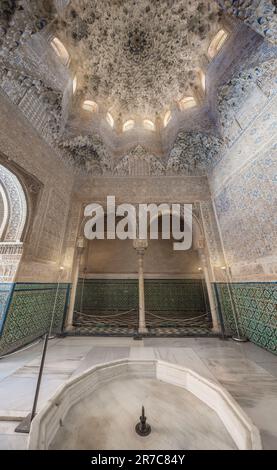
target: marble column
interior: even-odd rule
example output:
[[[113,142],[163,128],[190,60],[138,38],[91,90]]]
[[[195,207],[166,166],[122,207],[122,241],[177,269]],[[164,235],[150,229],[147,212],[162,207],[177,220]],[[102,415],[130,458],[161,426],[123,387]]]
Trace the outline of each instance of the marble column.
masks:
[[[202,250],[198,250],[199,255],[206,285],[212,318],[213,328],[212,328],[215,333],[219,333],[220,330],[218,322],[216,305],[215,303],[212,286],[210,279],[210,278],[207,259],[205,254]]]
[[[138,275],[139,297],[139,326],[138,330],[140,334],[147,333],[148,330],[146,326],[145,315],[145,304],[144,281],[144,276],[143,259],[145,251],[147,248],[148,244],[147,240],[142,240],[136,239],[133,244],[138,256]]]
[[[76,251],[75,261],[73,266],[72,281],[70,297],[70,301],[68,311],[65,328],[68,331],[72,329],[73,325],[73,320],[75,301],[78,282],[79,274],[80,263],[82,255],[84,251],[85,244],[84,239],[81,238],[77,240]]]

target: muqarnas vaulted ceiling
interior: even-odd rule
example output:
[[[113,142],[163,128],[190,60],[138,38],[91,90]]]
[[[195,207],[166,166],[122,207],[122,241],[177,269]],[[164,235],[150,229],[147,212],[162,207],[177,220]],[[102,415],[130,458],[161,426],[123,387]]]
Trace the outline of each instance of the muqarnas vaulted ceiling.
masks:
[[[275,40],[276,2],[268,0],[240,1],[161,0],[157,1],[143,0],[139,2],[132,0],[1,0],[0,7],[0,86],[61,157],[69,161],[85,174],[99,175],[130,176],[136,171],[142,175],[169,175],[173,174],[202,175],[209,173],[222,156],[226,142],[226,128],[243,100],[260,81],[264,89],[266,80],[274,75],[276,67],[276,50],[272,44]],[[227,44],[211,56],[208,49],[220,31],[224,32]],[[182,98],[188,99],[184,108],[179,104]],[[92,101],[92,107],[84,107],[85,100]],[[107,121],[107,112],[113,120]]]
[[[162,0],[157,2],[149,1],[120,0],[86,1],[73,0],[60,14],[57,23],[57,33],[67,46],[76,68],[79,85],[77,90],[86,97],[91,97],[98,102],[103,102],[116,115],[120,113],[124,119],[136,114],[154,117],[156,112],[160,113],[187,94],[191,95],[193,86],[197,80],[197,72],[203,64],[203,57],[214,34],[218,31],[221,11],[215,1],[204,1]]]

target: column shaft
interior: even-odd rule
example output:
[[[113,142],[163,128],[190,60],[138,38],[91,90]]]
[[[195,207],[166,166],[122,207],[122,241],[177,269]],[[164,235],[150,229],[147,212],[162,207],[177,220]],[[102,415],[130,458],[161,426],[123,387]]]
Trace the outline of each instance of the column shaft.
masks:
[[[215,303],[212,286],[210,279],[210,278],[206,256],[202,249],[200,250],[199,251],[199,256],[201,261],[201,265],[203,270],[204,277],[207,289],[208,296],[210,307],[214,332],[219,333],[220,330],[218,322],[216,305]]]
[[[138,254],[138,264],[139,286],[139,333],[143,333],[147,332],[146,324],[145,319],[145,304],[144,285],[144,281],[143,260],[143,254],[139,253]]]
[[[78,252],[77,254],[73,272],[71,290],[70,296],[70,300],[67,317],[66,322],[66,327],[65,325],[66,330],[71,330],[73,326],[73,321],[74,309],[76,294],[78,282],[79,274],[79,268],[81,256]]]
[[[216,306],[215,304],[213,292],[211,282],[210,282],[208,270],[206,266],[204,266],[203,269],[204,276],[207,289],[207,290],[209,301],[211,312],[213,327],[213,331],[217,333],[219,332],[219,328],[217,314]]]

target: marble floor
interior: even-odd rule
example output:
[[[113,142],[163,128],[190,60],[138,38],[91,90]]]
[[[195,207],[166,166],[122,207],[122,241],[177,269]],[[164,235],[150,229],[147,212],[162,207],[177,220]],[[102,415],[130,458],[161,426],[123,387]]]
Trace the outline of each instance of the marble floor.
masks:
[[[191,393],[179,387],[148,378],[141,379],[135,378],[124,378],[116,379],[104,385],[92,395],[73,407],[60,428],[50,449],[89,449],[93,450],[102,449],[114,450],[119,449],[155,449],[168,450],[173,449],[184,450],[235,450],[236,446],[219,417],[215,412]],[[144,405],[151,429],[150,436],[139,437],[135,430],[135,426],[139,419],[142,405]]]
[[[250,343],[237,344],[231,340],[223,341],[217,338],[147,338],[141,341],[135,341],[131,338],[102,337],[69,337],[50,340],[38,404],[38,410],[45,404],[61,384],[71,377],[80,373],[95,364],[117,359],[130,357],[137,358],[151,358],[156,357],[192,368],[197,372],[222,384],[238,402],[260,430],[264,449],[277,449],[277,356],[270,353]],[[14,428],[20,420],[29,413],[33,399],[41,353],[42,343],[38,343],[27,350],[0,360],[0,449],[15,448],[22,448],[26,447],[27,436],[13,433]]]

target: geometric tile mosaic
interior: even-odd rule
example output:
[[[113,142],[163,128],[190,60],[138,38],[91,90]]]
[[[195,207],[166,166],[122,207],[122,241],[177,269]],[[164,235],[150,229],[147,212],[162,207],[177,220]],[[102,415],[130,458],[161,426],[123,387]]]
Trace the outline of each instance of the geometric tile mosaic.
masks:
[[[237,321],[240,333],[256,344],[276,354],[277,354],[277,282],[243,282],[230,284],[230,293],[226,283],[217,283],[216,285],[224,326],[227,333],[231,334],[236,333],[236,326],[234,316],[231,305],[230,294],[231,294],[237,313]]]
[[[193,312],[203,312],[207,311],[205,299],[204,284],[202,280],[194,279],[158,279],[160,280],[147,279],[145,282],[145,306],[146,310],[155,311],[170,311]]]
[[[106,329],[113,329],[115,331],[123,328],[136,331],[138,329],[139,321],[139,316],[138,309],[134,309],[130,311],[119,313],[107,311],[103,311],[99,312],[95,311],[85,314],[75,312],[74,321],[74,326],[86,329],[99,329],[99,331]],[[207,329],[211,327],[211,320],[209,314],[183,311],[176,312],[170,311],[160,311],[153,313],[146,310],[145,317],[146,325],[148,329],[160,329],[166,331],[167,329],[174,328],[186,329],[188,327],[197,329],[202,328]]]
[[[63,323],[69,296],[69,284],[60,284],[57,291],[57,283],[15,283],[9,306],[4,314],[2,331],[0,334],[0,356],[25,345],[46,333],[49,328],[54,305],[56,299],[54,322],[52,330],[54,334],[60,333],[63,327]]]
[[[193,279],[145,279],[144,283],[145,291],[145,306],[146,310],[155,311],[172,311],[205,312],[208,304],[206,290],[201,280]],[[83,312],[96,310],[99,311],[118,311],[134,309],[138,308],[138,283],[137,279],[115,279],[111,280],[99,279],[88,279],[84,281],[79,279],[77,290],[75,310]]]
[[[218,336],[213,333],[211,329],[206,326],[202,327],[192,327],[180,328],[182,327],[174,328],[173,327],[167,328],[149,328],[147,333],[143,334],[144,337],[207,337],[207,336],[211,337]],[[106,336],[110,337],[114,336],[119,337],[123,336],[132,337],[138,334],[137,328],[111,327],[76,327],[66,335],[73,336]]]
[[[2,330],[4,322],[7,307],[9,299],[9,296],[11,292],[13,284],[11,283],[0,283],[0,335]]]
[[[147,336],[206,336],[212,334],[209,309],[206,290],[201,280],[193,279],[147,279],[144,282],[145,292],[146,325],[148,329]],[[118,279],[112,280],[88,279],[84,281],[80,278],[77,293],[77,300],[75,306],[74,324],[75,328],[72,334],[80,335],[107,336],[132,336],[137,333],[138,325],[138,279]]]
[[[101,311],[111,310],[116,311],[126,311],[137,307],[138,301],[138,284],[136,280],[130,279],[123,280],[117,279],[110,280],[104,279],[79,279],[76,296],[75,306],[75,310],[83,312],[94,310]]]

